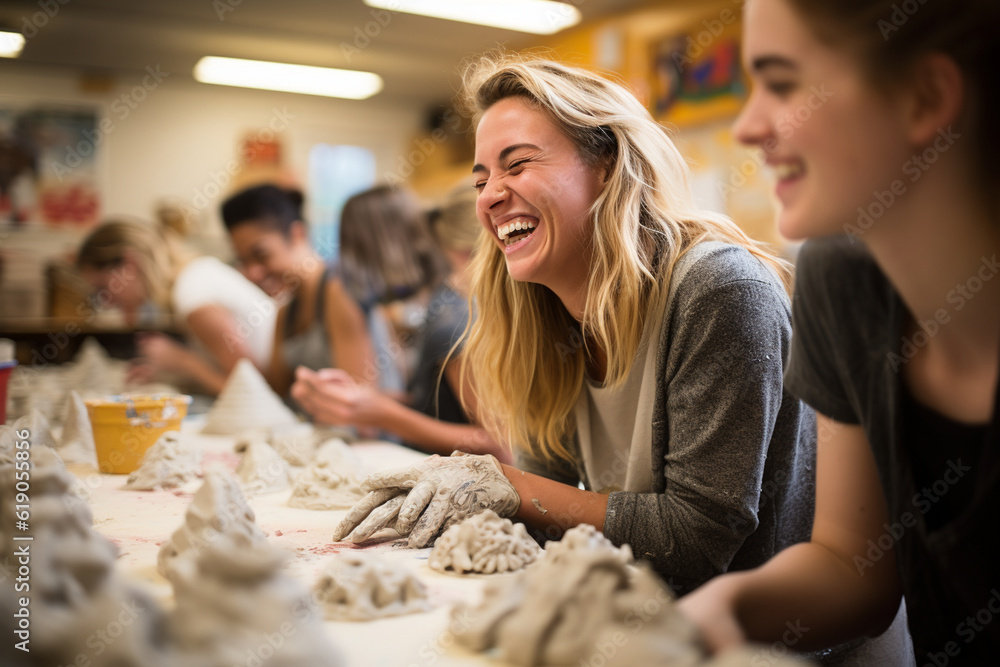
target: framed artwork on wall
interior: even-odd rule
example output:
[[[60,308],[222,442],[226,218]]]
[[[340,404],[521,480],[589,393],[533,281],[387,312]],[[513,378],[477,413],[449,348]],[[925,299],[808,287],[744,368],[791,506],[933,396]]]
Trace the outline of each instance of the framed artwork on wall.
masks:
[[[658,121],[684,128],[734,117],[738,113],[746,94],[746,83],[740,60],[740,28],[738,18],[732,11],[724,10],[721,16],[705,20],[680,33],[666,36],[652,43],[651,111]]]

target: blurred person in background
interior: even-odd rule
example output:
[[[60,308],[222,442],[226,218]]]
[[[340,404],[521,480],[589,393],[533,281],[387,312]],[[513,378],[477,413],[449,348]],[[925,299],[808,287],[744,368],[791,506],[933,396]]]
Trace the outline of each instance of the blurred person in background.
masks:
[[[287,396],[297,367],[315,369],[337,367],[359,382],[376,383],[375,354],[364,311],[347,290],[338,268],[328,264],[313,249],[302,213],[303,195],[268,183],[246,189],[231,196],[222,204],[222,217],[244,274],[268,294],[284,303],[278,309],[267,381],[280,396]]]
[[[77,266],[85,280],[102,294],[102,303],[121,308],[130,327],[138,323],[140,310],[150,302],[173,317],[175,324],[185,333],[190,345],[186,346],[161,333],[144,333],[137,336],[138,357],[132,364],[127,378],[130,383],[145,384],[171,374],[177,380],[193,382],[199,390],[211,395],[219,393],[228,374],[240,358],[248,358],[265,373],[268,367],[274,332],[275,305],[271,299],[236,270],[214,257],[193,255],[172,230],[134,221],[110,221],[101,225],[86,238],[78,251]]]
[[[447,455],[456,449],[473,453],[490,453],[507,462],[509,455],[483,428],[472,424],[460,401],[460,348],[455,348],[467,326],[469,317],[467,268],[480,233],[475,207],[476,193],[470,184],[463,185],[451,193],[444,204],[429,214],[428,222],[433,238],[450,265],[450,273],[442,277],[437,270],[437,259],[424,262],[435,269],[429,273],[437,282],[428,284],[427,318],[417,332],[417,362],[409,381],[408,394],[402,401],[370,387],[357,384],[341,370],[300,371],[292,391],[293,398],[318,420],[331,424],[377,428],[400,437],[407,444],[427,452]],[[353,224],[367,224],[367,219],[357,219],[345,209],[342,249],[345,265],[356,266],[365,261],[364,250],[378,257],[373,263],[376,268],[395,268],[379,251],[386,243],[372,248],[363,243],[357,251],[353,250],[356,236],[375,241],[366,235],[355,235]],[[420,248],[428,240],[411,226],[423,224],[415,218],[383,217],[380,233]],[[393,290],[388,285],[405,283],[405,277],[374,275],[359,269],[359,284],[367,285],[372,295]],[[418,261],[414,266],[414,274],[421,274]]]

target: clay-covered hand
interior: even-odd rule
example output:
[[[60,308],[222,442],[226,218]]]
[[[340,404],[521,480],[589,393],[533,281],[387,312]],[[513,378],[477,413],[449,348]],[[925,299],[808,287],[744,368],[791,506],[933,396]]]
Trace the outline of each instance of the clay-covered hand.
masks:
[[[520,506],[520,498],[504,474],[500,463],[491,455],[469,455],[455,451],[449,458],[434,455],[415,465],[370,475],[361,486],[369,494],[356,504],[335,531],[333,540],[344,539],[355,542],[364,541],[382,529],[392,528],[400,535],[409,535],[408,543],[411,548],[420,548],[429,545],[440,532],[470,516],[491,509],[502,517],[512,516]]]

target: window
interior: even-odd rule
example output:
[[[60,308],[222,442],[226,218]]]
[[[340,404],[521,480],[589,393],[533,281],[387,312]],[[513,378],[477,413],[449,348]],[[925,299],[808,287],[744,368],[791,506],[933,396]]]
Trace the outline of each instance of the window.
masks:
[[[370,150],[358,146],[317,144],[309,152],[309,199],[307,203],[313,244],[320,256],[327,260],[335,260],[339,253],[339,236],[340,214],[347,199],[353,195],[370,188],[374,185],[376,176],[375,157]]]

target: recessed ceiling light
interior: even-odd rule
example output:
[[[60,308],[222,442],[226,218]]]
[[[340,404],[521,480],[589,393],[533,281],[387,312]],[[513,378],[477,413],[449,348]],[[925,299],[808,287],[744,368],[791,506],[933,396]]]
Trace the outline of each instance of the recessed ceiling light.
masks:
[[[222,57],[207,56],[198,61],[194,69],[195,80],[205,83],[352,99],[365,99],[374,95],[382,90],[383,82],[379,75],[368,72]]]
[[[0,31],[0,57],[13,58],[18,57],[23,49],[25,42],[24,36],[18,32]]]
[[[582,19],[578,9],[570,4],[548,0],[364,0],[365,4],[373,7],[414,14],[539,34],[552,34],[576,24]]]

